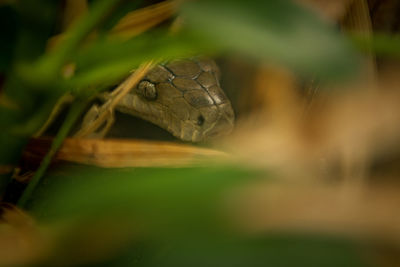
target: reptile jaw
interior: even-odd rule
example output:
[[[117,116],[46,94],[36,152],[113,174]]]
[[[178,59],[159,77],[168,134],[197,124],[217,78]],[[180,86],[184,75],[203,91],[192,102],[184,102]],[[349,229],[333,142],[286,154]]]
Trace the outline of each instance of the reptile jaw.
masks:
[[[198,58],[194,58],[189,60],[177,60],[161,64],[150,70],[147,74],[115,108],[119,111],[133,115],[149,121],[168,131],[176,137],[184,141],[198,142],[226,134],[232,131],[234,122],[234,116],[232,107],[229,100],[219,85],[219,72],[218,68],[212,60]]]

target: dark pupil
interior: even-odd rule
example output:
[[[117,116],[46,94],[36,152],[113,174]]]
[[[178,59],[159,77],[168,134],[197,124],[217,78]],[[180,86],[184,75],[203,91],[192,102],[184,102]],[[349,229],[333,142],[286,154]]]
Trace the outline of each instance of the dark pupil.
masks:
[[[139,93],[141,93],[146,99],[150,100],[154,100],[157,98],[157,94],[156,90],[155,85],[148,81],[145,80],[139,83],[138,89]]]
[[[201,115],[200,115],[197,120],[197,124],[200,126],[203,125],[205,120],[203,116]]]
[[[145,97],[149,99],[152,99],[154,96],[154,91],[151,85],[150,84],[146,84],[144,92]]]

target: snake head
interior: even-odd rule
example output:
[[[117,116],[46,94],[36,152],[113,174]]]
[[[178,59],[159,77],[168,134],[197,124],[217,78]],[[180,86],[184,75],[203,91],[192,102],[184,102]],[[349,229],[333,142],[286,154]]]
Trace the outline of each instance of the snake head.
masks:
[[[219,79],[219,70],[214,61],[203,58],[193,58],[189,59],[172,61],[158,65],[148,72],[148,73],[129,94],[124,97],[117,107],[119,111],[133,115],[149,121],[168,131],[178,138],[185,141],[197,142],[227,134],[232,131],[234,124],[234,113],[230,102],[220,86]]]

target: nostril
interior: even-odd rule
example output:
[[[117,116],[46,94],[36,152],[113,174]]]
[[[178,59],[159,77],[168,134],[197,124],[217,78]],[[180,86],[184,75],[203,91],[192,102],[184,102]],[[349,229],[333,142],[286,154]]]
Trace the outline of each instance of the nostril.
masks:
[[[204,124],[205,120],[205,118],[201,115],[200,116],[199,115],[197,119],[197,123],[200,127],[201,126]]]

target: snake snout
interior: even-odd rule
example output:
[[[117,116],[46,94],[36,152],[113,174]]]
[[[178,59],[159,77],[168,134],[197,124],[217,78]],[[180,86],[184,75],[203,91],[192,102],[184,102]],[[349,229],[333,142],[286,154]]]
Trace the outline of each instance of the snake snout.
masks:
[[[229,104],[229,107],[225,108],[226,110],[221,111],[221,114],[215,123],[213,127],[209,129],[206,133],[205,139],[210,139],[225,135],[231,133],[234,127],[234,114],[232,109]]]
[[[232,131],[233,127],[233,123],[225,118],[220,118],[217,125],[209,131],[207,137],[210,138],[214,138],[219,136],[228,134]]]

